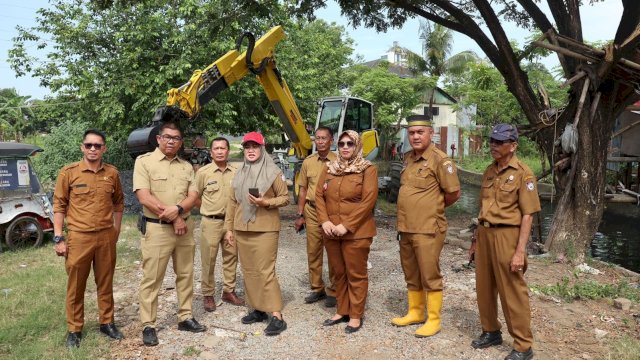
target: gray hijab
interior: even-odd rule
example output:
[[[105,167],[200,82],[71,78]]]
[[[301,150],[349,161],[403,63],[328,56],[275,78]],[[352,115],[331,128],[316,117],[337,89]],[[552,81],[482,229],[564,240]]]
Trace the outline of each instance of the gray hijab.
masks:
[[[261,145],[261,156],[255,162],[250,162],[245,159],[242,167],[237,171],[232,183],[236,200],[242,208],[242,219],[244,223],[255,222],[256,213],[257,207],[248,201],[249,188],[258,188],[262,197],[272,185],[276,177],[281,173],[281,169],[274,163],[269,154],[267,154],[265,147]]]

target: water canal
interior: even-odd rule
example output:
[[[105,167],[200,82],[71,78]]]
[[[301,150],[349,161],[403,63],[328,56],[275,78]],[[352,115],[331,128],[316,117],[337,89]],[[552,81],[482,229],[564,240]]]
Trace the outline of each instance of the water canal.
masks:
[[[640,272],[640,207],[633,204],[608,203],[601,223],[591,245],[591,254],[593,258],[617,264],[636,272]],[[451,210],[469,215],[470,219],[477,216],[479,207],[479,186],[462,183],[462,196]],[[545,239],[552,221],[555,204],[552,204],[548,201],[543,201],[541,214],[543,239]]]

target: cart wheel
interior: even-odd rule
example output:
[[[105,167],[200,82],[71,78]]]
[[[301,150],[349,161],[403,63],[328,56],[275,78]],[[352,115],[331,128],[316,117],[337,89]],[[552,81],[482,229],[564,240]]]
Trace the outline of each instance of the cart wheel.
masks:
[[[34,217],[21,217],[14,220],[7,228],[5,236],[6,242],[9,248],[15,249],[19,248],[38,247],[42,242],[44,233],[40,224]]]

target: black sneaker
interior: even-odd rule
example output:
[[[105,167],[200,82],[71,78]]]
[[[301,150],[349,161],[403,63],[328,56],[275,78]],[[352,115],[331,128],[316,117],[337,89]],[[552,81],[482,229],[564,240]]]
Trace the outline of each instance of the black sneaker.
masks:
[[[156,332],[156,329],[151,327],[145,327],[143,330],[143,342],[145,346],[155,346],[159,344]]]
[[[274,336],[278,335],[287,329],[287,325],[285,321],[277,318],[278,317],[273,316],[270,321],[264,332],[266,336]]]
[[[266,313],[262,311],[256,310],[254,310],[240,320],[244,324],[250,324],[258,322],[262,322],[268,319],[268,317]]]
[[[304,302],[308,304],[314,303],[323,299],[326,297],[326,291],[322,290],[317,292],[312,292],[311,294],[304,298]]]
[[[325,307],[330,308],[336,307],[337,303],[337,300],[335,296],[327,296],[325,300],[324,305]]]

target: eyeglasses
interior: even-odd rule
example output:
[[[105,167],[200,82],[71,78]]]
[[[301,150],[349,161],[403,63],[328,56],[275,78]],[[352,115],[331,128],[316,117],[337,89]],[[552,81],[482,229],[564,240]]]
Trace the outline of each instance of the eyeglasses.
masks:
[[[93,148],[96,150],[101,150],[101,149],[104,144],[94,143],[83,143],[84,148],[87,150],[89,150]]]
[[[351,148],[355,146],[355,143],[353,141],[349,141],[343,142],[345,141],[340,141],[338,142],[338,146],[339,148],[346,147]]]
[[[180,136],[179,136],[161,135],[160,138],[167,142],[174,141],[174,142],[178,142],[182,141],[183,138]]]
[[[256,149],[261,147],[261,145],[254,143],[245,143],[247,144],[243,144],[243,148],[246,149]]]
[[[495,144],[499,146],[500,146],[506,143],[512,143],[512,141],[508,140],[498,140],[491,138],[490,141],[491,144]]]

